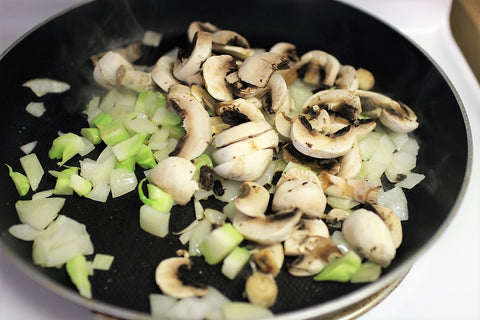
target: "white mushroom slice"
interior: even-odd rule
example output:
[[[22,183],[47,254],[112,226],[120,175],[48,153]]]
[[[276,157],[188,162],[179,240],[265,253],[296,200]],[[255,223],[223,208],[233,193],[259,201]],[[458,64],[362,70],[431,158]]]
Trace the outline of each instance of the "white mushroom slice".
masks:
[[[373,204],[372,206],[375,212],[380,216],[387,226],[390,231],[394,244],[395,248],[398,248],[402,242],[403,238],[403,234],[401,221],[399,217],[389,208],[382,206]]]
[[[250,303],[254,305],[260,306],[266,308],[271,307],[275,303],[278,293],[278,288],[275,280],[272,275],[267,274],[260,272],[256,271],[247,279],[246,283],[245,292]]]
[[[338,173],[338,176],[349,179],[354,178],[358,175],[362,166],[362,160],[357,140],[356,140],[353,145],[350,151],[340,158],[340,169]]]
[[[185,285],[179,277],[180,273],[186,271],[191,268],[192,261],[188,258],[182,257],[175,257],[163,260],[157,267],[155,273],[155,281],[164,294],[170,296],[180,299],[195,296],[205,296],[208,292],[208,287],[201,287],[193,285]]]
[[[256,54],[245,59],[238,71],[238,75],[241,80],[249,84],[262,88],[266,87],[273,72],[277,70],[286,69],[290,63],[287,58],[277,53],[269,52],[263,52],[265,53]]]
[[[237,68],[233,57],[229,55],[210,56],[204,63],[202,67],[203,75],[206,89],[210,94],[214,98],[221,101],[227,101],[233,99],[232,91],[229,87],[225,79],[227,74],[233,70]]]
[[[169,56],[165,55],[158,59],[151,71],[151,75],[153,80],[160,88],[166,92],[168,92],[169,87],[174,84],[178,84],[179,82],[173,75],[173,68],[175,59]]]
[[[303,180],[290,180],[292,181],[287,181],[278,186],[274,194],[272,205],[272,211],[282,211],[297,208],[301,209],[306,215],[313,217],[321,217],[325,210],[326,204],[326,198],[322,188],[318,185],[309,181]]]
[[[339,72],[335,81],[335,86],[339,89],[345,89],[354,90],[358,89],[359,85],[359,80],[358,82],[357,74],[355,68],[349,65],[344,65],[340,67]]]
[[[212,52],[227,54],[239,59],[243,60],[250,56],[251,56],[255,53],[253,49],[230,45],[226,44],[214,43],[212,45]]]
[[[175,202],[181,205],[187,204],[190,200],[194,192],[199,189],[197,181],[193,180],[193,176],[197,168],[188,160],[178,157],[168,157],[162,161],[150,172],[149,179],[151,183],[157,186],[172,196]]]
[[[222,177],[238,181],[253,181],[260,177],[266,170],[273,157],[273,149],[262,149],[264,150],[255,151],[248,154],[242,155],[232,160],[220,164],[214,167],[214,172]]]
[[[284,79],[280,73],[274,72],[271,77],[267,86],[271,90],[264,96],[265,104],[265,110],[269,113],[273,114],[279,111],[288,112],[290,111],[291,104],[291,100],[289,94],[287,85]]]
[[[329,238],[330,237],[328,228],[322,220],[318,219],[301,219],[301,227],[291,233],[284,243],[284,249],[286,255],[298,255],[305,254],[310,251],[314,248],[317,242],[317,237]]]
[[[281,243],[278,243],[270,245],[264,246],[260,246],[256,248],[252,251],[252,256],[253,260],[257,266],[262,272],[276,276],[280,271],[282,267],[284,260],[284,251],[283,247]]]
[[[290,137],[290,132],[292,123],[292,119],[286,116],[285,112],[277,112],[275,115],[274,121],[274,125],[276,130],[284,140],[289,139]]]
[[[175,61],[173,71],[174,76],[179,80],[186,82],[190,84],[194,81],[199,81],[194,78],[196,74],[200,75],[201,66],[207,58],[211,55],[212,41],[212,33],[208,32],[200,31],[195,34],[195,35],[191,44],[191,48],[187,51],[188,56],[180,57]]]
[[[218,30],[213,33],[213,36],[212,41],[215,43],[234,46],[239,47],[246,48],[250,48],[250,46],[247,39],[241,35],[234,31],[228,30]]]
[[[374,212],[363,209],[360,209],[353,212],[343,223],[342,232],[347,242],[362,255],[383,267],[388,267],[395,256],[396,252],[394,243],[390,231],[382,219],[376,214]]]
[[[346,154],[351,148],[355,140],[355,132],[353,126],[348,126],[330,135],[326,135],[312,128],[312,126],[305,116],[301,115],[293,122],[291,129],[290,136],[293,146],[300,152],[311,157],[318,158],[335,158]]]
[[[194,84],[190,88],[191,94],[199,103],[203,104],[210,114],[214,114],[217,102],[216,101],[202,86]]]
[[[264,120],[257,120],[253,121],[246,122],[230,128],[217,135],[215,139],[215,147],[219,148],[250,137],[255,136],[272,129],[269,123]]]
[[[362,113],[372,117],[378,118],[383,125],[394,131],[402,133],[407,133],[413,131],[418,127],[417,117],[413,110],[406,105],[400,102],[398,102],[385,95],[371,91],[359,90],[354,91],[360,96],[362,107]]]
[[[167,104],[183,118],[183,125],[186,131],[185,135],[179,140],[174,151],[170,154],[172,155],[187,158],[185,159],[191,160],[203,153],[208,146],[212,136],[212,127],[210,123],[210,117],[204,107],[191,95],[189,87],[179,84],[175,84],[170,87],[167,97]]]
[[[325,194],[337,197],[349,199],[363,203],[367,202],[376,204],[377,200],[377,193],[381,187],[364,180],[348,179],[336,176],[323,171],[318,176]]]
[[[218,30],[219,30],[219,28],[211,23],[210,22],[194,21],[192,22],[191,22],[187,30],[187,34],[190,41],[191,42],[192,42],[194,38],[196,33],[199,31],[203,31],[212,33]]]
[[[247,155],[253,152],[265,149],[273,148],[277,147],[279,141],[277,133],[273,130],[269,130],[265,132],[253,137],[245,139],[217,149],[212,155],[212,156],[216,163],[222,163],[236,159],[242,156]]]
[[[235,215],[233,221],[233,225],[237,231],[241,233],[245,238],[261,244],[275,244],[284,241],[289,235],[292,232],[298,227],[298,224],[302,216],[302,211],[297,209],[294,210],[278,212],[274,214],[267,215],[266,218],[252,218],[238,212]]]
[[[362,111],[361,101],[358,95],[354,91],[341,89],[332,89],[328,90],[322,90],[312,95],[304,104],[302,108],[303,113],[309,113],[313,111],[314,106],[318,106],[323,109],[333,112],[339,115],[353,123],[358,117]]]
[[[126,70],[134,70],[133,65],[124,58],[124,57],[117,53],[112,51],[109,51],[98,61],[94,69],[93,74],[94,80],[101,86],[108,89],[111,89],[118,84],[117,70],[122,67]]]
[[[224,102],[217,103],[216,113],[221,117],[224,122],[233,126],[246,122],[251,121],[260,120],[264,120],[265,118],[261,110],[257,108],[254,104],[249,101],[242,98],[237,99]]]
[[[234,199],[235,206],[238,211],[248,216],[253,217],[265,217],[265,212],[268,206],[270,198],[270,192],[262,186],[257,183],[253,182],[243,182],[239,188],[240,192],[238,196]]]
[[[293,61],[297,61],[301,58],[299,58],[296,50],[296,46],[294,44],[287,42],[279,42],[272,46],[269,51],[277,53],[287,57],[288,58]]]
[[[365,119],[359,119],[354,123],[356,138],[357,136],[357,141],[365,137],[376,128],[376,121],[373,119],[367,118]]]
[[[313,183],[321,187],[321,184],[315,172],[311,170],[300,167],[293,167],[283,172],[280,178],[277,183],[277,187],[278,187],[282,184],[287,181],[298,180],[308,181]]]
[[[351,213],[343,209],[333,208],[328,213],[323,215],[322,218],[323,219],[331,223],[334,223],[345,220],[350,214]]]
[[[150,73],[145,72],[137,70],[126,69],[123,65],[118,68],[117,73],[117,83],[122,86],[126,88],[131,89],[137,92],[143,92],[154,89],[154,83]]]
[[[323,51],[319,50],[313,50],[308,52],[301,56],[300,60],[295,66],[295,67],[299,73],[303,73],[301,69],[307,69],[307,79],[304,78],[304,81],[311,84],[316,85],[324,84],[328,86],[333,86],[338,73],[340,68],[340,64],[338,60],[333,56]],[[308,76],[308,73],[311,73],[311,76]],[[322,74],[324,74],[323,80],[322,78]]]

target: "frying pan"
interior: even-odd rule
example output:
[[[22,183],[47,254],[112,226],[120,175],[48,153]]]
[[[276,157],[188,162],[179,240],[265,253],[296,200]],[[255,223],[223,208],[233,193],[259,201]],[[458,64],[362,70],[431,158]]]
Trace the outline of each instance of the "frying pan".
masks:
[[[464,111],[455,91],[430,59],[411,43],[386,25],[363,13],[341,3],[325,1],[244,1],[236,5],[221,1],[211,1],[207,5],[199,2],[147,1],[110,1],[90,2],[48,22],[28,35],[2,57],[0,62],[1,118],[0,131],[3,163],[18,165],[18,158],[23,155],[18,147],[33,140],[40,141],[35,150],[45,168],[56,169],[55,162],[48,159],[47,154],[51,142],[58,132],[77,132],[87,124],[82,110],[93,94],[106,94],[93,81],[89,56],[142,38],[144,30],[161,31],[165,36],[159,48],[149,50],[139,63],[151,64],[163,53],[185,42],[185,30],[191,20],[209,21],[223,28],[234,30],[247,37],[252,46],[267,48],[279,41],[288,41],[296,44],[300,53],[313,49],[321,49],[335,55],[342,63],[370,69],[376,77],[376,89],[413,107],[419,117],[420,127],[415,133],[421,147],[416,171],[426,174],[426,180],[407,194],[411,218],[404,224],[404,240],[391,266],[384,271],[380,280],[372,284],[360,285],[332,283],[315,283],[309,278],[293,278],[283,271],[278,278],[280,295],[272,310],[280,316],[293,315],[297,318],[306,318],[335,312],[367,297],[394,281],[408,270],[414,261],[438,236],[451,219],[465,191],[471,166],[471,144]],[[62,213],[86,224],[97,252],[115,255],[115,262],[109,272],[97,273],[91,278],[94,300],[86,300],[79,297],[63,269],[44,269],[34,266],[31,261],[31,244],[12,238],[6,230],[18,221],[13,207],[18,195],[5,172],[1,186],[0,245],[20,267],[53,290],[92,309],[125,318],[138,317],[149,313],[148,294],[159,292],[153,280],[154,269],[161,259],[173,256],[180,243],[172,234],[164,239],[156,238],[140,230],[138,223],[139,200],[135,193],[116,199],[109,199],[108,206],[74,197],[68,197]],[[73,88],[62,95],[48,95],[41,99],[47,106],[47,113],[37,119],[26,114],[23,107],[32,100],[38,100],[22,83],[35,77],[47,77],[67,81]],[[230,281],[220,275],[219,267],[208,267],[199,259],[195,259],[195,272],[201,273],[204,283],[212,284],[234,300],[242,300],[243,279]],[[170,229],[179,231],[193,219],[192,205],[175,210]],[[53,187],[53,178],[44,177],[40,189]]]

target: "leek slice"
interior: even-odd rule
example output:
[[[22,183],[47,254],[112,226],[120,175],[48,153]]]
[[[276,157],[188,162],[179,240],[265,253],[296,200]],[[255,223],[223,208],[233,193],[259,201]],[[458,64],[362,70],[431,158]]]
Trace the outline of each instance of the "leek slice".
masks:
[[[28,192],[30,189],[30,183],[27,177],[24,175],[18,172],[13,171],[13,170],[10,166],[6,164],[7,167],[9,171],[9,175],[12,180],[13,181],[17,191],[18,192],[20,196],[25,196]]]
[[[170,212],[163,212],[152,207],[148,205],[144,204],[140,209],[139,221],[141,229],[149,233],[158,237],[164,237],[168,234],[169,230],[169,224]]]
[[[83,138],[73,133],[66,133],[54,139],[51,147],[49,151],[49,155],[50,159],[62,159],[57,165],[62,165],[79,153],[85,148]]]
[[[134,157],[140,149],[143,144],[144,138],[141,134],[137,134],[133,136],[116,144],[111,148],[116,157],[119,161],[123,161],[130,157]]]
[[[145,196],[143,189],[143,185],[147,178],[143,178],[138,185],[138,192],[140,200],[145,204],[150,206],[153,208],[162,212],[170,212],[171,208],[173,207],[174,201],[171,195],[165,192],[158,187],[152,184],[147,184],[147,189],[149,197]]]
[[[92,128],[94,127],[90,128],[82,128],[80,132],[82,136],[89,140],[93,145],[97,145],[101,143],[102,141],[100,133],[100,130],[97,128]]]
[[[237,276],[250,259],[251,254],[249,250],[243,247],[236,247],[223,261],[223,263],[221,271],[223,275],[232,280]]]
[[[216,264],[220,262],[236,247],[242,242],[244,238],[230,223],[226,223],[221,227],[215,229],[199,244],[199,249],[208,264],[212,265]]]
[[[57,195],[72,195],[74,191],[70,185],[70,179],[72,174],[78,174],[78,168],[76,167],[71,167],[66,169],[65,169],[58,174],[57,180],[54,189],[53,193]]]
[[[344,256],[337,258],[332,261],[318,274],[314,278],[314,280],[319,281],[329,281],[344,282],[348,282],[351,278],[359,269],[362,263],[360,257],[356,253],[352,251],[348,251]]]
[[[81,295],[87,298],[92,298],[91,286],[90,282],[88,278],[88,271],[86,258],[82,254],[77,255],[66,263],[66,269],[69,276],[71,280],[75,285]]]
[[[92,186],[91,182],[77,174],[78,173],[72,173],[70,177],[69,186],[80,196],[87,196],[87,194],[91,191],[92,187]]]

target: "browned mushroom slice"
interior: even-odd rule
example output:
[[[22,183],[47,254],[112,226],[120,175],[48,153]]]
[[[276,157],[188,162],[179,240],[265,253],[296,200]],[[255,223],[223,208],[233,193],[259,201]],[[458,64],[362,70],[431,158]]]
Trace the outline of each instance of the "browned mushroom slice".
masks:
[[[246,58],[239,68],[238,73],[239,78],[243,81],[254,86],[262,88],[266,87],[274,71],[288,68],[289,62],[287,58],[277,53],[269,52],[264,52]]]
[[[265,212],[268,206],[270,198],[270,192],[262,186],[257,183],[253,182],[243,182],[239,188],[240,194],[234,199],[235,206],[238,211],[248,216],[253,217],[261,217],[265,218]]]
[[[377,193],[381,187],[364,180],[348,179],[330,174],[326,172],[321,172],[318,176],[325,194],[337,197],[349,199],[364,203],[366,202],[375,204],[377,201]]]
[[[257,266],[262,272],[276,276],[280,271],[282,267],[284,260],[284,251],[283,247],[281,243],[277,243],[270,245],[261,245],[255,248],[252,252],[252,256],[253,260]]]
[[[250,48],[249,42],[246,38],[234,31],[228,30],[218,30],[213,33],[213,37],[212,41],[215,43],[234,46],[239,47],[246,48],[246,49]]]
[[[339,72],[335,81],[335,84],[336,88],[341,89],[345,89],[354,90],[358,89],[359,85],[359,80],[358,82],[357,74],[355,68],[349,65],[344,65],[340,67]]]
[[[389,208],[375,204],[373,204],[371,210],[379,215],[385,223],[390,231],[394,244],[395,248],[398,248],[402,242],[403,238],[403,234],[401,221],[399,217]]]
[[[357,141],[355,141],[350,151],[344,155],[340,159],[340,169],[338,173],[338,176],[342,177],[347,179],[356,177],[360,171],[362,166],[362,160],[359,147]]]
[[[259,120],[264,120],[264,116],[260,109],[259,109],[254,105],[250,102],[242,98],[237,99],[218,103],[216,110],[217,115],[221,117],[224,122],[228,124],[233,126],[238,125],[245,122]]]

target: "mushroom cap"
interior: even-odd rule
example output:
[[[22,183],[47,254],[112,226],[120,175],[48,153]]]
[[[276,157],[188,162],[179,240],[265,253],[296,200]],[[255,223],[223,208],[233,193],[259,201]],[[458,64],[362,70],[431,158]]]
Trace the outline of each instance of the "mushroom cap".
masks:
[[[168,157],[160,162],[157,166],[152,169],[149,176],[149,181],[171,195],[175,202],[181,205],[187,204],[190,200],[194,192],[198,189],[198,182],[192,179],[197,168],[190,161],[180,157]]]
[[[275,113],[279,111],[290,112],[291,105],[291,101],[286,81],[280,73],[274,72],[271,77],[268,84],[269,92],[264,96],[265,104],[265,110],[270,113]]]
[[[174,84],[178,84],[179,82],[173,75],[173,68],[175,61],[175,59],[169,56],[165,55],[158,59],[151,71],[151,75],[153,80],[160,88],[166,92],[168,92],[169,87]]]
[[[234,199],[235,206],[238,211],[248,216],[253,217],[265,217],[265,212],[268,206],[270,198],[270,194],[268,190],[259,184],[254,182],[243,182],[239,188],[240,192],[238,196]]]
[[[212,97],[218,100],[223,101],[227,101],[233,99],[232,91],[227,83],[225,78],[227,74],[232,70],[236,70],[237,68],[233,57],[229,55],[218,55],[214,56],[210,56],[203,64],[202,67],[202,71],[206,89]]]
[[[212,128],[209,115],[203,106],[191,95],[189,87],[179,84],[175,84],[170,86],[167,98],[167,104],[183,118],[183,125],[186,131],[185,135],[180,139],[175,149],[170,155],[182,157],[191,160],[197,157],[205,151],[209,144],[212,136]]]
[[[267,121],[263,120],[254,120],[237,125],[230,128],[218,134],[215,138],[215,147],[219,148],[247,138],[253,136],[255,136],[272,129],[271,125]]]
[[[207,294],[209,288],[190,285],[185,285],[179,277],[179,273],[183,271],[182,268],[189,269],[192,263],[189,258],[181,257],[175,257],[166,259],[160,262],[155,271],[155,281],[164,294],[180,299],[195,296],[203,296]]]
[[[121,65],[117,70],[116,77],[117,75],[117,84],[129,89],[133,90],[137,92],[143,92],[154,89],[154,83],[151,74],[149,73],[138,70],[126,69],[124,65]]]
[[[303,113],[307,113],[311,112],[314,106],[318,106],[323,109],[333,112],[343,117],[352,123],[359,118],[358,117],[362,111],[361,102],[360,98],[354,91],[343,89],[332,89],[326,90],[319,91],[311,96],[304,104],[302,107]]]
[[[219,175],[225,178],[240,181],[253,181],[259,178],[266,170],[272,160],[273,154],[273,149],[264,149],[256,151],[247,154],[241,155],[232,160],[224,162],[214,167],[214,172]]]
[[[280,135],[283,139],[289,139],[292,122],[292,121],[293,120],[286,116],[285,112],[278,112],[275,114],[274,121],[274,125],[276,130]]]
[[[307,68],[307,73],[311,72],[311,76],[310,79],[303,79],[308,83],[318,85],[322,83],[328,86],[333,86],[338,73],[340,68],[340,64],[338,60],[333,56],[323,51],[319,50],[313,50],[308,52],[301,56],[300,60],[295,66],[296,70],[300,72],[302,68]],[[323,79],[321,78],[322,72],[324,75]],[[309,67],[311,71],[308,70]]]
[[[246,122],[251,121],[260,120],[264,120],[265,118],[261,110],[258,108],[251,102],[242,98],[237,99],[223,102],[218,102],[216,110],[216,114],[220,116],[224,122],[233,126]]]
[[[346,154],[341,157],[340,162],[340,169],[337,176],[343,177],[348,179],[356,177],[360,171],[362,166],[362,160],[359,145],[356,139],[351,149]]]
[[[318,158],[335,158],[346,154],[351,148],[355,140],[355,132],[353,126],[348,126],[328,136],[318,131],[313,129],[310,123],[305,116],[301,115],[293,122],[291,129],[290,137],[295,148],[302,153],[311,157]]]
[[[290,60],[297,61],[300,59],[298,55],[296,50],[296,46],[294,44],[287,42],[279,42],[277,43],[271,47],[269,51],[272,52],[278,53],[290,59]]]
[[[180,56],[174,63],[173,74],[179,80],[186,82],[190,84],[194,81],[199,81],[195,79],[194,75],[198,74],[202,78],[200,73],[201,66],[207,58],[211,55],[212,43],[212,33],[203,31],[198,31],[195,35],[188,51],[186,52],[187,56],[183,57]]]
[[[233,225],[237,231],[241,233],[245,238],[261,244],[275,244],[284,241],[289,235],[293,231],[298,227],[298,224],[302,216],[302,211],[298,209],[283,211],[268,215],[264,218],[252,218],[238,212],[235,215],[233,221]]]
[[[223,30],[214,31],[212,40],[214,43],[228,45],[237,47],[241,47],[246,49],[250,48],[250,46],[248,40],[244,37],[236,32],[231,30],[227,30],[223,29]]]
[[[118,84],[117,72],[121,66],[124,71],[130,70],[134,70],[133,65],[122,56],[118,53],[112,51],[108,51],[103,57],[99,59],[94,69],[93,74],[94,80],[100,85],[105,88],[111,89]]]
[[[325,210],[326,206],[326,198],[322,189],[318,184],[305,180],[289,180],[291,181],[286,181],[276,188],[273,198],[272,205],[272,211],[278,211],[291,210],[295,208],[298,208],[303,211],[306,215],[314,217],[321,217]]]
[[[335,81],[335,86],[339,89],[345,89],[354,90],[358,89],[359,85],[359,82],[357,77],[357,73],[354,67],[349,65],[344,65],[339,67],[339,72]]]
[[[343,223],[342,232],[347,242],[362,255],[383,267],[388,267],[395,256],[396,252],[394,243],[389,229],[382,219],[374,212],[364,209],[360,209],[351,213],[351,215],[345,219]]]
[[[191,42],[192,42],[194,38],[196,33],[199,31],[203,31],[212,33],[219,30],[219,28],[211,23],[209,22],[198,21],[194,21],[192,22],[191,22],[187,30],[187,34],[190,41]]]
[[[296,230],[291,233],[284,243],[284,249],[286,255],[301,255],[306,254],[310,251],[316,246],[318,241],[317,237],[329,238],[330,236],[328,228],[326,224],[322,220],[318,219],[305,219],[305,218],[301,220],[301,226]]]
[[[288,67],[289,63],[288,59],[284,56],[273,52],[264,52],[262,53],[256,54],[245,59],[238,71],[238,75],[241,80],[249,84],[262,88],[266,87],[273,72],[280,69],[285,69]]]

